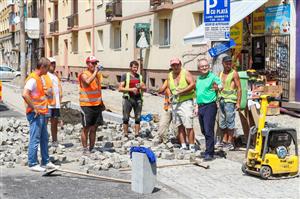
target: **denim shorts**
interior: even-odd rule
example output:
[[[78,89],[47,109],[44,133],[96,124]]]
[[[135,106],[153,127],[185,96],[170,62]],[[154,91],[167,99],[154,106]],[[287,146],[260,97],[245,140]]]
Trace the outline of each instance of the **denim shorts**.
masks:
[[[224,100],[220,100],[219,105],[219,125],[221,129],[234,129],[235,127],[235,103],[233,103],[225,102]]]

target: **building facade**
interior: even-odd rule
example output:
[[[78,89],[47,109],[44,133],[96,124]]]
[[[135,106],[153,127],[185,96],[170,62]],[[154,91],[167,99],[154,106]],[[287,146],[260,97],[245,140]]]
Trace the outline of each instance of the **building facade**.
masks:
[[[203,18],[203,2],[199,0],[145,0],[141,1],[119,0],[106,1],[100,0],[93,0],[81,1],[77,0],[69,1],[65,0],[59,1],[51,0],[46,2],[45,7],[45,46],[46,56],[54,56],[57,61],[57,69],[62,77],[75,80],[80,72],[84,69],[86,56],[94,55],[98,58],[105,68],[105,72],[109,75],[108,82],[114,86],[120,79],[121,74],[128,70],[130,61],[137,60],[142,56],[143,60],[143,74],[145,74],[148,87],[153,87],[160,86],[167,77],[169,66],[169,60],[174,57],[180,57],[184,65],[188,70],[196,71],[196,56],[207,51],[208,46],[190,45],[183,44],[183,37],[198,26],[202,24]],[[149,36],[149,48],[141,50],[136,47],[136,32],[135,28],[138,23],[145,23],[150,25]]]

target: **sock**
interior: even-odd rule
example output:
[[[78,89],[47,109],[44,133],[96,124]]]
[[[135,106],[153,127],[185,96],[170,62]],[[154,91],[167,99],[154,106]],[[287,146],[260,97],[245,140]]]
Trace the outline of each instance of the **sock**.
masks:
[[[181,146],[183,148],[187,148],[186,143],[182,143]]]

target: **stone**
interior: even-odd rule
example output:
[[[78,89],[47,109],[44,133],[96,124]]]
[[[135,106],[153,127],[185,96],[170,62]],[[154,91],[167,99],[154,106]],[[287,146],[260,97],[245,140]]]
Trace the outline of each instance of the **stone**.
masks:
[[[28,164],[28,160],[26,159],[22,159],[22,161],[20,163],[21,166],[27,166]]]
[[[7,162],[6,165],[7,168],[14,168],[15,166],[14,162]]]
[[[170,142],[169,141],[166,145],[168,149],[172,149],[173,148],[173,144]]]
[[[157,173],[156,169],[156,165],[155,163],[151,164],[146,154],[133,152],[132,155],[132,169],[131,186],[131,190],[135,192],[143,194],[147,194],[152,193],[155,187],[156,183],[156,173]]]
[[[121,141],[113,141],[113,147],[116,148],[121,148],[123,144],[123,142]]]
[[[79,159],[79,165],[82,166],[86,164],[86,158],[82,157]]]
[[[175,159],[182,160],[183,160],[185,155],[182,153],[176,153],[175,157],[177,158]]]
[[[103,147],[106,148],[112,148],[113,147],[113,143],[108,141],[107,143],[106,141]]]
[[[170,152],[164,152],[161,154],[161,158],[164,159],[171,160],[175,159],[175,154]]]
[[[58,161],[61,162],[65,162],[67,159],[68,158],[64,155],[58,155]]]

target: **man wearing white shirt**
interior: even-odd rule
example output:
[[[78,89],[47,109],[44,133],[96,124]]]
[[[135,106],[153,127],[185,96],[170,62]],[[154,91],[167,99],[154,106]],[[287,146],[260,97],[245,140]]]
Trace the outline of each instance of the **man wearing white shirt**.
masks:
[[[46,93],[48,100],[48,104],[49,112],[47,116],[50,118],[51,126],[52,146],[57,148],[58,144],[57,134],[58,128],[58,119],[60,116],[60,112],[62,96],[62,89],[60,81],[56,74],[55,75],[56,62],[54,58],[50,57],[49,59],[51,63],[49,70],[47,74],[43,76],[43,79],[46,85]]]

